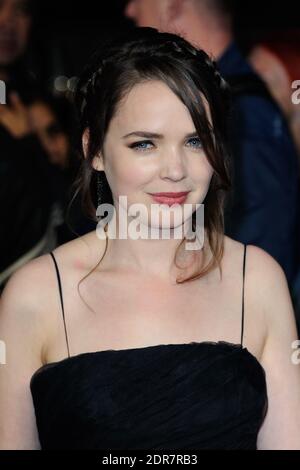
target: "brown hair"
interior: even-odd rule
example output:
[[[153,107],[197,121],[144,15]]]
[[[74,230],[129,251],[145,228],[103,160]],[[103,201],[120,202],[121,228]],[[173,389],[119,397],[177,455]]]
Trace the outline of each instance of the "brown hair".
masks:
[[[102,148],[106,132],[120,102],[136,84],[150,80],[159,80],[165,83],[187,107],[194,123],[208,160],[214,171],[209,189],[204,201],[205,205],[205,230],[213,257],[205,267],[192,276],[177,282],[184,282],[202,277],[218,265],[222,276],[220,264],[223,255],[224,243],[224,208],[225,196],[231,185],[229,174],[230,163],[228,150],[227,121],[230,100],[229,87],[217,70],[215,64],[204,51],[195,47],[178,35],[160,32],[151,27],[140,27],[119,35],[113,39],[105,42],[93,57],[80,78],[75,97],[75,103],[80,117],[80,139],[85,129],[89,130],[88,148],[84,157],[81,141],[79,144],[82,160],[79,176],[75,184],[76,190],[74,197],[80,192],[82,206],[86,214],[97,222],[95,201],[97,172],[92,166],[92,159]],[[104,172],[100,172],[103,189],[100,202],[113,204],[112,194]],[[205,108],[205,101],[209,104],[212,125]],[[106,248],[104,254],[93,270],[84,277],[81,282],[98,266],[106,252],[108,242],[106,237]],[[175,263],[178,268],[176,257],[179,249],[186,239],[182,239],[176,251]],[[192,217],[192,225],[195,230],[195,212]]]

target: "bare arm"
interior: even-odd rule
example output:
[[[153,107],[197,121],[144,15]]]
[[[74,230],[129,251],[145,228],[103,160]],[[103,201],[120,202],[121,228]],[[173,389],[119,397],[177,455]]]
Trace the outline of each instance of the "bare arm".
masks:
[[[39,302],[37,293],[41,287],[41,280],[42,270],[45,263],[43,256],[38,259],[31,261],[15,272],[8,282],[2,294],[0,301],[0,340],[4,342],[6,350],[5,364],[0,364],[0,449],[6,450],[35,449],[40,449],[33,404],[30,388],[30,379],[33,374],[42,364],[42,344],[44,344],[45,322],[40,314],[43,303]]]
[[[265,317],[268,331],[261,362],[266,371],[268,402],[268,411],[258,436],[257,448],[263,450],[300,450],[300,355],[295,348],[295,343],[298,339],[295,317],[285,275],[279,264],[263,250],[250,246],[252,257],[250,265],[254,280],[256,272],[256,293]]]

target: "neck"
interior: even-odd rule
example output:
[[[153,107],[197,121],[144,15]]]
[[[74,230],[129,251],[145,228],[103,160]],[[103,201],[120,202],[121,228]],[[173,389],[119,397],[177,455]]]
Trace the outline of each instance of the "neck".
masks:
[[[131,273],[141,276],[154,278],[163,281],[174,283],[176,279],[183,271],[174,264],[176,254],[176,260],[179,266],[185,267],[184,274],[197,258],[197,266],[201,265],[206,257],[208,250],[206,241],[207,237],[204,238],[204,249],[199,242],[197,250],[187,250],[185,242],[182,243],[180,248],[177,253],[176,250],[182,241],[184,234],[179,238],[174,238],[174,230],[170,229],[152,228],[151,235],[145,239],[130,237],[130,232],[126,229],[124,238],[120,238],[120,231],[119,218],[116,210],[116,216],[110,221],[106,232],[108,240],[107,251],[102,264],[106,261],[108,269],[115,269],[122,272]],[[144,225],[142,232],[140,224],[136,230],[143,233],[150,233],[150,228]],[[133,222],[127,219],[128,221],[127,228]],[[188,239],[187,242],[192,244],[192,240]],[[187,227],[192,227],[189,223]],[[114,226],[115,230],[116,236],[114,233]],[[166,239],[162,239],[165,235]]]

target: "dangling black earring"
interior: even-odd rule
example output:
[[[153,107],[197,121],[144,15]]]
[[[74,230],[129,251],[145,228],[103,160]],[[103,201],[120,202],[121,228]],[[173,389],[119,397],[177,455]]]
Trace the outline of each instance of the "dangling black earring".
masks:
[[[97,171],[97,206],[96,213],[97,215],[97,211],[102,202],[103,190],[103,180],[100,175],[100,173],[101,172]],[[103,226],[105,232],[107,231],[108,223],[104,226],[104,224],[102,220],[101,221],[101,216],[98,216],[98,223]]]
[[[100,172],[98,170],[97,175],[97,206],[98,208],[102,201],[102,200],[103,182],[100,176]]]

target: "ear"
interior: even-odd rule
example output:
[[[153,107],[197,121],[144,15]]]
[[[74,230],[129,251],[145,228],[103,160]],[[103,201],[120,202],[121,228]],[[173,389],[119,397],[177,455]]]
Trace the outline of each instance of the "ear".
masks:
[[[88,157],[87,156],[89,140],[89,130],[90,129],[86,128],[83,133],[82,138],[82,147],[84,158]]]
[[[91,163],[94,169],[98,171],[104,171],[103,158],[102,152],[100,152],[95,156],[94,156]],[[83,134],[82,139],[82,146],[85,159],[87,157],[89,141],[89,130],[90,129],[86,128]]]

